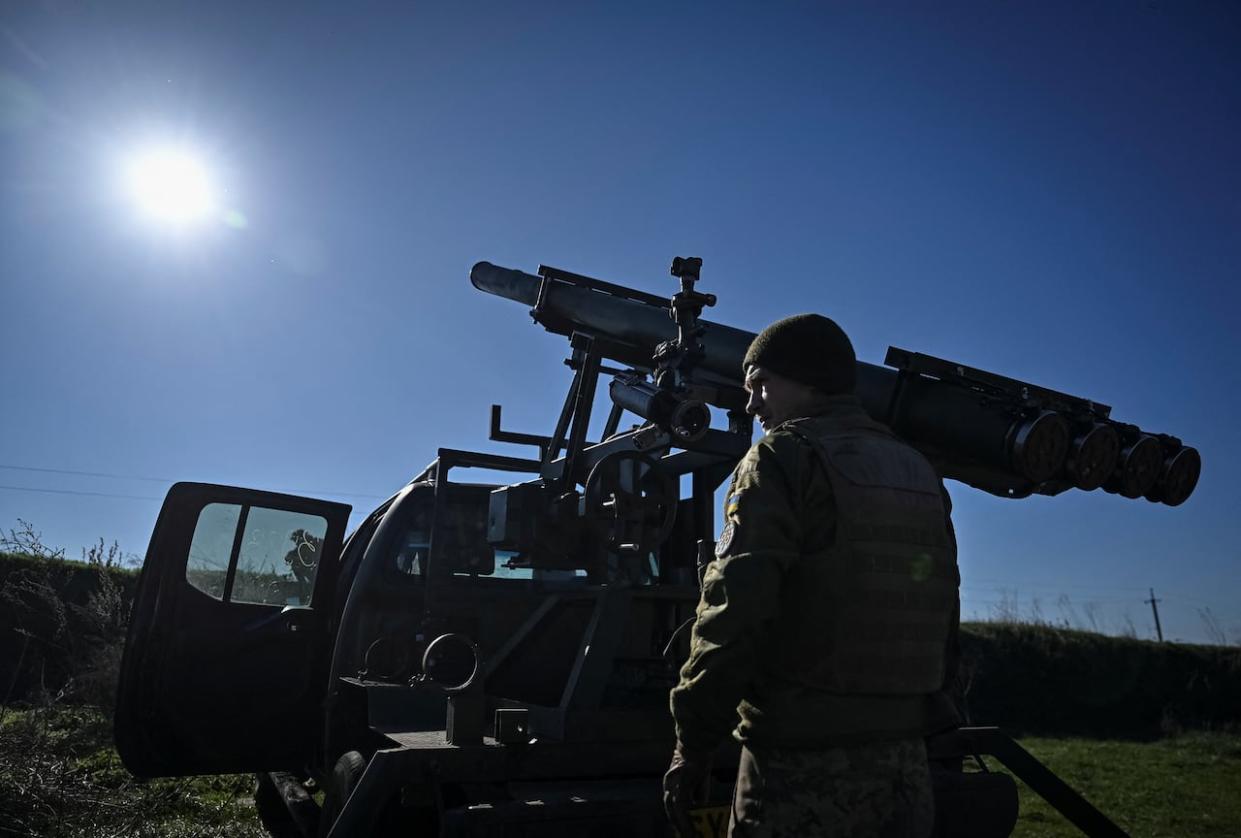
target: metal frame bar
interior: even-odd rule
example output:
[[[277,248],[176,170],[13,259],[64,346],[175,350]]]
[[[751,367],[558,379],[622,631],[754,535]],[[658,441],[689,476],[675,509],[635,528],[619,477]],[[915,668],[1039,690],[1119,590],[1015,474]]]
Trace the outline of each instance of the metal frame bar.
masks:
[[[226,603],[230,602],[235,581],[236,572],[243,543],[245,530],[251,505],[243,504],[240,511],[226,573],[224,589],[222,595],[222,601]]]
[[[631,597],[628,589],[616,586],[607,586],[598,590],[589,623],[581,638],[575,660],[565,685],[558,708],[562,716],[576,709],[596,709],[600,704],[608,677],[612,670],[616,651],[623,636],[629,612]]]
[[[620,420],[624,410],[620,405],[614,403],[610,411],[601,435],[601,440],[605,441],[616,434],[618,429]],[[601,366],[600,371],[604,373],[605,369]]]
[[[500,649],[488,660],[484,661],[484,670],[481,677],[484,683],[487,677],[499,668],[512,652],[525,642],[534,630],[559,603],[563,601],[563,596],[559,594],[548,594],[535,610],[508,639]]]
[[[491,405],[489,440],[493,441],[536,446],[539,450],[541,461],[546,459],[546,453],[551,443],[551,437],[534,434],[506,431],[501,428],[502,407],[498,404]]]
[[[928,739],[929,758],[938,759],[962,757],[982,754],[993,756],[1089,838],[1126,838],[1127,833],[1062,780],[1009,736],[996,727],[965,727]]]
[[[559,476],[560,490],[567,491],[577,483],[576,469],[584,449],[598,378],[601,358],[595,350],[593,337],[576,332],[572,339],[576,358],[580,357],[580,369],[573,401],[573,416],[563,468]]]
[[[583,375],[581,363],[577,363],[580,359],[575,351],[573,360],[574,364],[574,377],[567,392],[562,408],[548,446],[542,458],[542,463],[545,468],[550,465],[553,460],[558,457],[563,446],[576,399]]]

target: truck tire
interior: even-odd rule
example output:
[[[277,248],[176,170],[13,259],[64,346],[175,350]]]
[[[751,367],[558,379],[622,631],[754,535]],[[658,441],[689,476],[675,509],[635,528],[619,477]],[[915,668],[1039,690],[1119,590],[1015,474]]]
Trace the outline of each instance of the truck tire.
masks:
[[[347,751],[338,758],[325,785],[322,811],[319,834],[321,838],[326,838],[353,790],[357,785],[367,765],[367,760],[359,751]]]
[[[268,773],[259,773],[256,777],[254,800],[256,812],[262,825],[273,838],[305,838],[290,814],[279,792]]]

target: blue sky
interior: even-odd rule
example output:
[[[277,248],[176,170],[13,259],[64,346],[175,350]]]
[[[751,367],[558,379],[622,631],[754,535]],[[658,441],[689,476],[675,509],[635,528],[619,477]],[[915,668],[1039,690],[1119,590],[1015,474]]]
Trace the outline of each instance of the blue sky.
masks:
[[[0,14],[0,368],[0,527],[25,519],[72,556],[101,536],[141,555],[169,480],[187,478],[343,499],[362,515],[447,447],[485,447],[489,404],[503,403],[507,426],[546,434],[568,383],[564,342],[531,325],[523,307],[475,292],[466,276],[478,259],[532,271],[542,262],[657,292],[672,292],[666,266],[675,254],[705,258],[703,287],[721,299],[710,318],[754,330],[790,312],[821,310],[849,330],[861,358],[878,364],[891,343],[1111,404],[1116,418],[1180,437],[1203,452],[1204,474],[1194,497],[1176,509],[1094,492],[1008,502],[952,482],[967,615],[987,616],[1004,599],[1055,620],[1093,606],[1103,629],[1154,635],[1146,588],[1156,588],[1166,636],[1205,641],[1207,607],[1233,642],[1241,641],[1237,375],[1241,193],[1241,8],[1226,3],[712,4],[214,4],[8,3]],[[246,219],[173,233],[140,217],[120,183],[121,160],[149,140],[177,140],[204,155],[226,208]]]

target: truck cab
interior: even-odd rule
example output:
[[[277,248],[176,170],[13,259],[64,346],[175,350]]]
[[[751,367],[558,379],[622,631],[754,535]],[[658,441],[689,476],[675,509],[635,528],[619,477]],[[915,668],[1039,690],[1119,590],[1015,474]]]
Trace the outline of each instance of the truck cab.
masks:
[[[665,703],[677,669],[677,631],[692,615],[698,592],[692,583],[660,585],[659,552],[646,555],[643,572],[601,584],[582,569],[524,567],[519,554],[488,543],[490,501],[501,486],[440,482],[430,476],[410,483],[343,538],[349,508],[335,503],[230,487],[183,483],[171,488],[147,553],[125,653],[116,721],[117,747],[131,772],[144,776],[245,772],[317,782],[328,791],[328,817],[336,821],[361,774],[381,754],[372,807],[353,809],[351,830],[414,820],[469,819],[470,806],[518,803],[513,784],[577,781],[576,799],[593,789],[602,818],[644,831],[660,818],[656,781],[674,742]],[[427,650],[438,637],[460,638],[467,674],[445,677],[427,664]],[[489,770],[473,764],[445,768],[442,764],[471,749],[486,762],[488,752],[509,751]],[[346,754],[354,773],[333,789],[333,770]],[[532,755],[538,764],[525,779],[518,764]],[[435,761],[442,776],[424,776]],[[496,731],[497,714],[510,727]],[[444,794],[460,802],[445,809]]]

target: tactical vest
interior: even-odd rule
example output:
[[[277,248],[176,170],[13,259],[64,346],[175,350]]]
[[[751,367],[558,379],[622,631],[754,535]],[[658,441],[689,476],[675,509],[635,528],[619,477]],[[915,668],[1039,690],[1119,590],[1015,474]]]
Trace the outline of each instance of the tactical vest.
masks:
[[[866,416],[824,416],[785,425],[812,446],[830,482],[836,509],[835,536],[828,548],[806,554],[790,569],[782,587],[782,609],[772,638],[775,669],[781,677],[827,692],[851,695],[907,695],[931,693],[943,687],[946,643],[957,599],[959,579],[954,542],[949,529],[940,480],[925,457]]]

